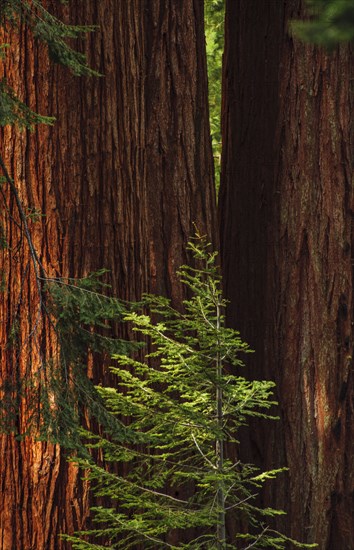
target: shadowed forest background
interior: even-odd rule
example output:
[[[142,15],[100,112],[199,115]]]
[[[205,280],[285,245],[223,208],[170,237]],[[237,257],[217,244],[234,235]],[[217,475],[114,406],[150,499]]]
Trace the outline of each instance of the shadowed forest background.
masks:
[[[0,388],[1,395],[0,478],[0,548],[4,550],[60,550],[72,547],[58,535],[89,528],[94,498],[78,467],[66,458],[78,449],[77,422],[95,432],[100,419],[89,382],[104,387],[116,384],[110,369],[112,355],[135,339],[128,323],[119,323],[120,307],[140,301],[144,293],[166,296],[178,311],[187,295],[176,272],[182,264],[197,265],[186,245],[197,229],[218,250],[225,298],[229,301],[225,320],[255,352],[245,358],[248,379],[275,381],[276,421],[254,418],[238,433],[237,460],[256,465],[261,471],[288,468],[271,481],[267,481],[256,502],[261,508],[272,507],[287,512],[271,519],[274,528],[301,543],[317,543],[320,550],[354,550],[353,239],[353,56],[354,11],[351,0],[176,0],[92,0],[46,1],[0,0],[0,157],[1,161],[0,260]],[[226,521],[227,536],[244,527],[243,518],[231,516]],[[99,449],[93,456],[102,460]]]

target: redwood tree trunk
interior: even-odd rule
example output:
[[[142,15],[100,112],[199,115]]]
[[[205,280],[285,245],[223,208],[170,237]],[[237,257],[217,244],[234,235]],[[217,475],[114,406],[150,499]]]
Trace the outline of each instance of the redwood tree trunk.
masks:
[[[167,0],[91,0],[80,2],[72,0],[64,13],[67,20],[79,24],[98,24],[100,28],[84,45],[90,64],[105,76],[101,78],[76,78],[62,68],[51,65],[42,46],[35,43],[26,28],[4,38],[12,43],[3,70],[9,82],[33,109],[58,117],[54,128],[39,127],[31,134],[7,127],[1,134],[1,150],[25,207],[39,209],[43,215],[30,225],[35,246],[48,276],[81,277],[103,266],[110,270],[109,278],[114,294],[125,299],[136,299],[145,291],[168,292],[176,302],[182,297],[174,271],[186,258],[184,245],[194,231],[193,222],[213,239],[215,203],[207,102],[206,70],[202,0],[184,0],[177,3]],[[87,491],[74,467],[66,463],[64,451],[57,446],[36,442],[31,436],[17,442],[11,434],[0,437],[0,545],[3,550],[55,549],[65,546],[58,542],[58,533],[83,527],[88,513]],[[5,201],[12,218],[4,211],[2,220],[9,245],[1,254],[1,267],[6,285],[0,296],[1,322],[0,374],[2,383],[16,385],[25,377],[34,379],[48,361],[57,358],[56,339],[48,323],[40,319],[32,333],[38,309],[38,294],[28,248],[16,224],[19,215],[7,188]],[[24,396],[15,420],[16,428],[23,433],[28,423],[28,404]],[[16,326],[15,340],[8,339],[15,320]],[[54,10],[60,9],[57,2],[52,2]]]
[[[354,521],[353,336],[353,255],[352,126],[351,118],[353,69],[349,47],[340,47],[331,56],[314,46],[302,44],[290,37],[288,30],[289,20],[304,16],[302,1],[268,2],[261,0],[229,0],[227,4],[223,123],[224,147],[220,203],[222,254],[226,294],[233,304],[229,321],[256,350],[251,367],[252,376],[274,378],[277,384],[280,420],[275,426],[257,424],[250,435],[248,456],[266,468],[288,466],[289,474],[278,479],[266,496],[267,503],[284,508],[289,515],[280,524],[289,535],[307,542],[317,542],[320,549],[354,548]]]

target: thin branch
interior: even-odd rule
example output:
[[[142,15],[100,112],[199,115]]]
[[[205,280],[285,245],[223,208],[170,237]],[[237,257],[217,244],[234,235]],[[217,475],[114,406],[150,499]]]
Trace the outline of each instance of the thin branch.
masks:
[[[163,542],[159,539],[157,539],[147,534],[147,533],[136,528],[133,528],[133,530],[141,536],[156,543],[160,544]],[[173,549],[177,548],[176,547],[164,541],[163,544],[169,548]],[[124,526],[125,525],[123,521],[122,521],[117,518],[115,518],[117,523],[118,523]]]
[[[256,497],[258,495],[254,494],[252,494],[250,495],[244,499],[232,505],[225,508],[226,511],[236,508],[241,505]]]
[[[37,330],[40,322],[42,312],[44,312],[48,319],[50,324],[54,329],[57,332],[53,322],[50,316],[44,301],[44,295],[42,282],[46,277],[46,272],[43,265],[40,260],[37,252],[35,248],[29,228],[26,215],[17,189],[12,178],[10,177],[4,161],[0,154],[0,166],[2,170],[16,204],[29,248],[30,256],[32,261],[38,293],[39,305],[34,324],[26,340],[27,342]]]
[[[178,499],[170,495],[156,491],[152,489],[138,485],[130,481],[123,477],[118,478],[122,482],[132,486],[134,488],[153,495],[158,497],[162,497],[171,500],[180,504],[188,504],[188,501],[182,500],[183,499]],[[111,478],[111,474],[107,474],[110,476]],[[113,477],[115,477],[114,475],[113,473]]]
[[[268,526],[263,529],[263,530],[257,537],[253,542],[246,547],[241,550],[248,550],[252,548],[257,544],[259,540],[261,540],[264,535],[269,528]]]
[[[200,297],[198,295],[197,299],[200,309],[200,311],[207,325],[209,325],[215,332],[216,328],[210,321],[206,316],[204,310],[202,306],[202,302]]]
[[[215,470],[218,468],[206,457],[206,456],[201,449],[193,433],[192,432],[192,437],[195,444],[199,452],[206,462]]]
[[[8,172],[2,156],[0,154],[0,165],[2,169],[7,182],[9,185],[12,195],[13,193],[20,217],[23,224],[26,237],[28,243],[37,281],[41,292],[40,276],[45,277],[45,271],[36,251],[33,242],[29,229],[26,215],[24,211],[23,206],[16,187],[13,181]]]
[[[21,225],[17,222],[11,214],[9,209],[6,203],[6,199],[5,194],[1,186],[0,188],[0,192],[4,202],[4,208],[12,222],[18,227],[18,229],[22,230],[22,229]]]

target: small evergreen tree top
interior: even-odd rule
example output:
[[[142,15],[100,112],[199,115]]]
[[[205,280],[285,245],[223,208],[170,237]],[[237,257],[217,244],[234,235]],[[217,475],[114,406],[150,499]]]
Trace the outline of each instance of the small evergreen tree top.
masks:
[[[98,390],[110,413],[126,420],[127,427],[124,433],[118,432],[109,438],[83,432],[90,439],[88,446],[101,449],[107,466],[103,467],[91,460],[77,459],[82,468],[89,468],[89,474],[96,496],[109,498],[113,506],[91,508],[95,515],[96,528],[65,538],[71,542],[74,549],[130,549],[140,545],[144,548],[226,549],[231,548],[284,548],[289,539],[267,527],[266,518],[282,512],[271,509],[258,509],[253,500],[264,481],[275,476],[279,470],[259,473],[254,466],[232,460],[228,453],[230,446],[237,444],[237,431],[252,416],[271,418],[273,381],[249,381],[240,374],[243,364],[241,356],[251,351],[237,332],[225,326],[224,315],[225,301],[222,297],[221,281],[216,262],[216,254],[210,251],[205,239],[198,236],[189,245],[196,259],[196,267],[184,266],[179,271],[180,279],[190,292],[190,298],[185,300],[183,311],[176,311],[165,297],[145,296],[145,302],[150,314],[128,313],[125,318],[150,345],[143,361],[137,356],[115,355],[118,365],[110,368],[117,377],[117,388],[99,387]],[[225,518],[229,514],[248,522],[249,531],[232,540],[226,535]],[[101,537],[107,542],[102,545],[84,540],[90,536]]]

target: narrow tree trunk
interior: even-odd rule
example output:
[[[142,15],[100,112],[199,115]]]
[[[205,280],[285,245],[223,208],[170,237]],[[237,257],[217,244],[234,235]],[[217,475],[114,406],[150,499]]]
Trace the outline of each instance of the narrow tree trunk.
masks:
[[[272,505],[283,507],[289,514],[280,524],[292,536],[307,542],[317,542],[321,549],[354,548],[354,436],[352,424],[353,408],[353,225],[351,87],[353,69],[349,47],[340,47],[331,56],[313,46],[302,44],[288,36],[289,20],[305,16],[300,0],[265,2],[261,0],[231,0],[227,3],[223,117],[224,149],[220,204],[222,252],[226,294],[233,304],[229,321],[256,350],[252,365],[252,376],[274,378],[277,384],[280,420],[275,426],[256,425],[250,437],[250,456],[266,468],[284,465],[289,467],[289,475],[274,483],[267,497]]]
[[[213,238],[215,204],[207,103],[205,50],[203,27],[203,4],[201,0],[184,0],[177,4],[168,0],[90,0],[84,2],[72,1],[65,9],[52,2],[54,10],[63,9],[68,21],[80,24],[98,24],[100,29],[89,38],[84,46],[90,63],[103,74],[102,78],[76,78],[60,67],[51,65],[42,46],[34,42],[30,33],[23,28],[4,39],[12,44],[4,66],[4,74],[22,98],[34,109],[58,117],[54,128],[38,127],[32,135],[7,127],[1,134],[1,150],[25,208],[40,209],[39,222],[29,222],[34,244],[48,276],[78,277],[102,267],[110,269],[109,278],[114,294],[126,299],[136,299],[145,291],[167,292],[178,302],[181,292],[174,271],[185,258],[185,243],[193,231],[193,221]],[[0,437],[0,545],[3,550],[56,549],[64,546],[58,540],[58,533],[83,527],[88,514],[87,487],[80,481],[78,472],[66,463],[64,451],[57,446],[36,442],[29,436],[18,442],[11,434]],[[38,295],[27,245],[16,223],[19,215],[7,188],[4,203],[9,210],[1,215],[9,246],[0,253],[5,286],[0,296],[1,320],[0,378],[2,384],[18,385],[24,378],[35,380],[48,361],[56,361],[58,353],[55,336],[50,326],[38,316]],[[22,433],[28,424],[28,403],[25,395],[19,402],[19,413],[15,419],[16,428]],[[97,379],[102,379],[102,370],[96,365]]]
[[[217,546],[219,550],[225,549],[226,535],[226,524],[225,501],[225,491],[222,482],[218,482],[217,491],[218,521],[217,530]],[[216,393],[216,412],[218,428],[222,434],[224,425],[223,411],[224,407],[223,398],[223,391],[220,382],[223,372],[223,366],[220,354],[218,350],[216,358],[216,376],[217,380]],[[224,467],[224,442],[222,437],[219,437],[216,441],[216,462],[218,474],[222,474]],[[218,298],[218,302],[216,306],[216,327],[218,334],[218,346],[219,344],[219,337],[221,314],[221,306]]]

